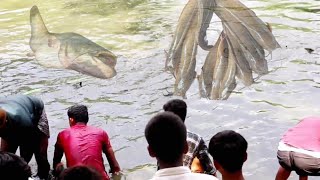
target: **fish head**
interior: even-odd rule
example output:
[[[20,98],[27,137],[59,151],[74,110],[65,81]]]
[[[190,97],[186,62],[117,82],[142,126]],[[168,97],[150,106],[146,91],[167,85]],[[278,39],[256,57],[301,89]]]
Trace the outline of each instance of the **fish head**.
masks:
[[[117,74],[115,68],[117,61],[117,56],[111,52],[109,51],[105,51],[98,53],[96,57],[97,58],[103,62],[105,71],[104,69],[105,78],[111,78],[115,76]]]

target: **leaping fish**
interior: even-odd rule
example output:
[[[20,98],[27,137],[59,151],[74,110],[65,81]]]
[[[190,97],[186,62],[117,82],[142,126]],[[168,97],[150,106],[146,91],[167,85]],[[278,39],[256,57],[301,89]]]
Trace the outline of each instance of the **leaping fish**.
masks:
[[[29,44],[34,54],[36,59],[40,65],[50,68],[70,69],[98,78],[106,79],[114,77],[116,74],[115,66],[118,58],[113,53],[88,39],[76,33],[52,33],[48,31],[41,16],[37,6],[33,6],[30,11],[31,36]]]

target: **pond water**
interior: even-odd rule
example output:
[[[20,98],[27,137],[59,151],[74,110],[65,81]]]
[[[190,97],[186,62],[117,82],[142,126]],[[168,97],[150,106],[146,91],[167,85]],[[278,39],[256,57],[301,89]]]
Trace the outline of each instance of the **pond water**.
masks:
[[[22,93],[38,96],[44,100],[52,134],[49,143],[49,159],[51,164],[57,133],[68,126],[66,109],[76,103],[88,104],[90,116],[89,124],[100,127],[107,131],[119,162],[124,173],[123,179],[148,179],[155,171],[155,160],[148,156],[144,134],[144,128],[147,122],[155,113],[160,112],[163,104],[170,99],[179,97],[164,96],[173,90],[174,77],[164,70],[165,55],[164,50],[168,49],[181,11],[187,1],[183,0],[76,0],[62,1],[64,0],[41,1],[23,0],[2,0],[0,7],[0,96]],[[201,134],[207,142],[216,133],[222,130],[231,129],[239,132],[249,141],[248,160],[244,166],[244,172],[247,179],[274,179],[278,166],[276,154],[279,139],[284,132],[304,117],[312,115],[320,115],[320,8],[320,0],[242,0],[244,4],[253,9],[262,20],[271,24],[275,36],[282,48],[274,51],[268,58],[270,73],[261,77],[249,88],[239,84],[227,101],[216,101],[199,98],[198,85],[196,80],[187,93],[188,115],[186,122],[188,129]],[[75,32],[84,36],[115,53],[118,57],[117,69],[118,75],[111,79],[103,80],[67,70],[48,69],[38,65],[34,58],[26,57],[31,50],[28,44],[30,36],[29,11],[33,5],[37,5],[50,32]],[[209,42],[214,43],[222,28],[218,18],[213,17],[209,30]],[[197,71],[199,74],[206,55],[206,51],[198,51]],[[311,48],[315,51],[309,54],[304,48]],[[83,87],[76,86],[81,80]],[[292,179],[298,179],[293,173]],[[31,162],[33,168],[35,163]]]

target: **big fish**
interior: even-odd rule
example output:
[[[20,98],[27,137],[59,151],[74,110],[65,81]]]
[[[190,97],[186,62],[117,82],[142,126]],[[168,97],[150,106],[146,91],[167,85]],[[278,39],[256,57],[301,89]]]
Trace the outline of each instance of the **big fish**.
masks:
[[[186,92],[190,87],[196,77],[195,66],[196,68],[196,60],[197,50],[199,42],[199,32],[202,22],[199,22],[199,13],[206,13],[206,11],[199,11],[199,5],[197,0],[189,0],[182,12],[179,19],[173,39],[169,51],[167,55],[166,65],[166,69],[171,71],[175,78],[174,90],[174,94],[179,96],[186,97]],[[202,42],[203,46],[208,46],[206,42]]]
[[[113,53],[88,39],[76,33],[50,33],[46,27],[41,16],[37,6],[33,6],[30,11],[31,36],[29,44],[34,54],[36,59],[40,65],[50,68],[71,69],[87,75],[99,78],[106,79],[114,77],[116,74],[115,66],[117,61],[117,57]]]

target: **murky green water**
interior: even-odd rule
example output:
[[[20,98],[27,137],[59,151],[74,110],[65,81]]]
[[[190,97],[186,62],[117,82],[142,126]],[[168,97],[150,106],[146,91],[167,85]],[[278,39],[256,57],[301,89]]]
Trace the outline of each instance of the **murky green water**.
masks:
[[[26,93],[39,96],[44,100],[50,123],[51,135],[49,147],[49,158],[52,163],[53,147],[58,132],[68,126],[66,108],[75,103],[83,103],[89,106],[90,124],[104,128],[109,134],[119,162],[126,175],[125,179],[148,179],[154,172],[155,160],[149,157],[146,148],[146,143],[143,134],[145,124],[155,113],[161,111],[162,105],[173,97],[166,97],[167,91],[172,91],[174,80],[172,76],[164,71],[164,50],[168,48],[179,15],[186,1],[162,0],[114,0],[110,1],[96,0],[87,1],[83,0],[62,1],[2,0],[0,7],[0,90],[1,96],[19,93]],[[286,129],[298,122],[300,118],[311,115],[320,115],[320,6],[320,0],[287,0],[283,1],[269,0],[244,1],[242,2],[254,10],[264,21],[271,23],[274,34],[282,47],[268,56],[270,73],[258,79],[256,83],[249,87],[244,87],[240,84],[227,101],[214,101],[199,99],[197,82],[194,83],[188,92],[188,118],[186,122],[189,129],[201,134],[208,141],[213,134],[224,129],[233,129],[243,134],[249,143],[249,157],[243,168],[247,179],[273,179],[278,167],[276,152],[279,139]],[[29,10],[33,5],[37,5],[50,32],[76,32],[109,49],[119,56],[117,67],[118,75],[111,80],[102,80],[80,74],[74,71],[47,69],[37,64],[34,59],[26,56],[30,49],[28,43],[30,37]],[[209,35],[210,42],[215,42],[221,27],[218,18],[213,17]],[[197,65],[198,74],[204,61],[205,51],[199,51]],[[83,88],[78,88],[73,85],[83,81]],[[303,48],[311,48],[315,50],[311,55]]]

